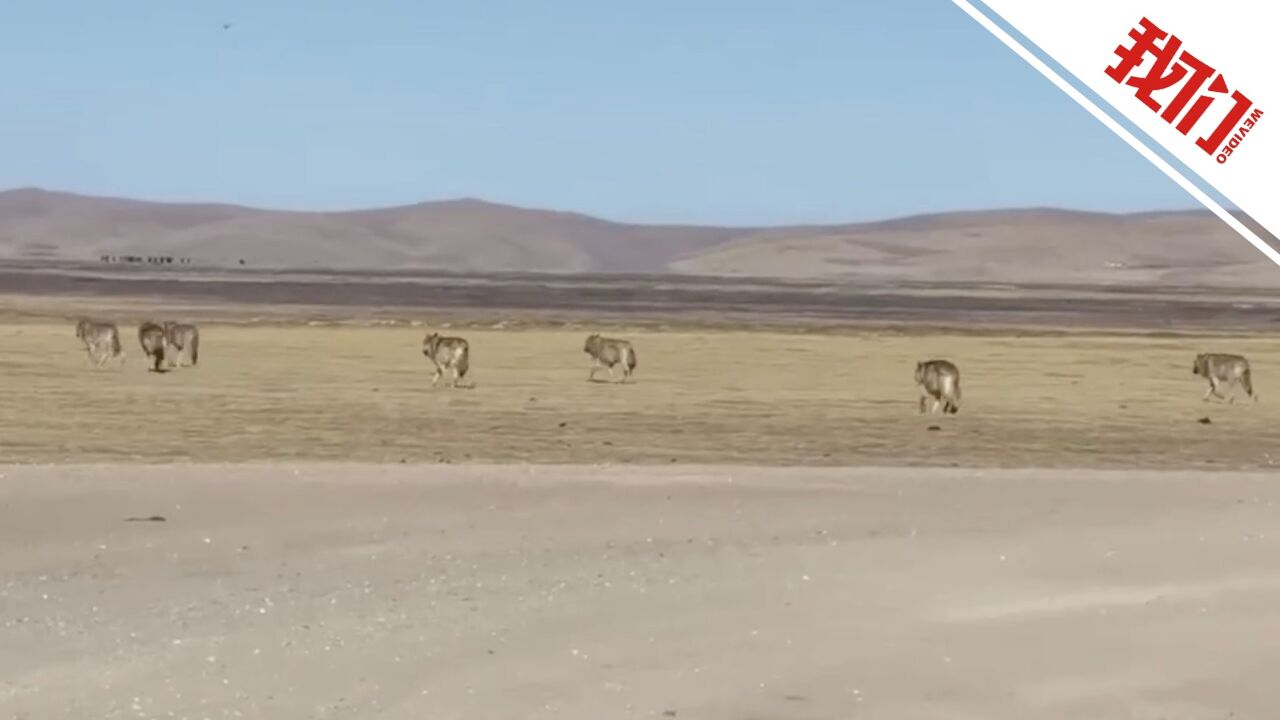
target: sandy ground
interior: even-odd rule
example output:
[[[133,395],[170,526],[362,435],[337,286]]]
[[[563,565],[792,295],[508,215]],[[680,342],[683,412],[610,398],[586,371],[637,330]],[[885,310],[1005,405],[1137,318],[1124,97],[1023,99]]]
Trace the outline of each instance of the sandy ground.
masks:
[[[1280,457],[1280,336],[1180,337],[867,332],[793,335],[766,332],[604,329],[634,342],[640,362],[633,383],[589,383],[583,340],[589,330],[460,330],[472,347],[472,389],[430,388],[431,366],[419,352],[425,328],[202,325],[200,365],[160,375],[146,371],[132,326],[121,328],[128,356],[123,367],[92,368],[68,324],[0,324],[0,462],[56,462],[322,460],[393,462],[669,463],[795,465],[903,465],[1134,468],[1272,468]],[[1190,373],[1194,355],[1205,350],[1243,352],[1251,360],[1260,403],[1203,403],[1206,382]],[[959,415],[920,416],[913,374],[917,359],[945,357],[960,365],[964,397]]]
[[[1280,489],[1274,475],[1241,473],[795,469],[278,465],[3,467],[0,471],[0,716],[18,718],[687,718],[729,720],[860,718],[1069,718],[1208,719],[1273,717],[1280,697],[1272,676],[1280,663],[1280,567],[1276,551]],[[154,515],[166,522],[126,522],[125,517]]]

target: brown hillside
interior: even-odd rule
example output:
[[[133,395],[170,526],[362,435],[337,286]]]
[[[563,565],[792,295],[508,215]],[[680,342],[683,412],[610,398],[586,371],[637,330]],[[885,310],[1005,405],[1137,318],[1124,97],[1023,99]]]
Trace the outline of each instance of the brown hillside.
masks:
[[[1123,215],[1038,209],[954,213],[832,228],[768,231],[743,237],[672,263],[676,272],[721,275],[757,275],[796,278],[848,276],[869,279],[929,281],[974,281],[1020,283],[1099,283],[1223,285],[1271,285],[1280,280],[1280,269],[1210,212],[1169,212]]]
[[[519,208],[473,200],[429,202],[408,206],[340,212],[287,212],[217,204],[157,203],[24,189],[0,192],[0,259],[57,263],[96,261],[103,255],[174,256],[202,266],[235,266],[241,258],[255,268],[434,269],[464,272],[534,271],[539,272],[661,273],[934,281],[1178,283],[1225,285],[1274,283],[1280,270],[1207,211],[1117,215],[1045,209],[949,213],[851,225],[772,228],[732,228],[628,225],[570,213]]]

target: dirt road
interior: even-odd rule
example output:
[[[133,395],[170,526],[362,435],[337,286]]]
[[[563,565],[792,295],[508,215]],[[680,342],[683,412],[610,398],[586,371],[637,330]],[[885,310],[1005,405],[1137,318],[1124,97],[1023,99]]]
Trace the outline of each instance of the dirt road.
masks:
[[[19,718],[582,718],[691,718],[705,720],[868,718],[1270,719],[1280,701],[1273,675],[1280,662],[1274,629],[1280,625],[1280,487],[1273,474],[1138,472],[676,468],[301,465],[0,467],[0,716]]]

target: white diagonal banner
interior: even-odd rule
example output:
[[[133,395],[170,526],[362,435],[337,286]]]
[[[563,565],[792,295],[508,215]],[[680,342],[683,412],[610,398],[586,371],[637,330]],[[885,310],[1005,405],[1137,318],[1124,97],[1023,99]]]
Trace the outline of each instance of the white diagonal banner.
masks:
[[[1185,175],[1113,119],[1120,116],[1273,235],[1280,236],[1280,104],[1280,52],[1271,41],[1280,16],[1280,0],[1240,0],[1226,5],[1194,0],[952,0],[1235,229],[1279,265],[1280,252],[1269,246]],[[1035,47],[1029,49],[988,16],[998,17]],[[1074,77],[1063,78],[1036,55],[1037,50]],[[1077,89],[1086,88],[1111,107],[1100,108]]]

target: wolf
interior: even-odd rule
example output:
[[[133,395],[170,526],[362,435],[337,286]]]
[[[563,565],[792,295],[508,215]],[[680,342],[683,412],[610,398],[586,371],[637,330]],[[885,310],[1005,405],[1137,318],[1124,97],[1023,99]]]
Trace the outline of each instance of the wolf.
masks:
[[[152,363],[151,372],[165,372],[162,368],[170,349],[164,326],[154,321],[145,321],[139,326],[138,335],[139,341],[144,353],[144,357],[149,358]]]
[[[163,326],[167,343],[171,350],[168,357],[168,363],[171,368],[186,365],[184,357],[189,361],[189,366],[196,366],[198,362],[199,332],[196,325],[172,322],[165,322]]]
[[[959,369],[952,362],[945,360],[929,360],[917,362],[915,373],[915,381],[923,390],[919,406],[921,414],[926,411],[926,405],[931,405],[930,411],[936,411],[940,405],[945,415],[958,413],[961,396]]]
[[[1253,401],[1257,403],[1258,397],[1253,388],[1249,363],[1245,357],[1236,354],[1216,353],[1200,353],[1195,358],[1192,370],[1193,375],[1202,376],[1209,382],[1209,388],[1203,399],[1206,403],[1212,397],[1224,399],[1222,391],[1225,387],[1230,390],[1229,403],[1234,403],[1236,395],[1235,390],[1241,386]]]
[[[110,359],[119,358],[122,363],[125,355],[120,339],[117,326],[113,323],[96,321],[89,319],[81,319],[76,326],[76,335],[84,344],[90,360],[100,367],[104,366]]]
[[[602,367],[607,367],[611,380],[615,378],[614,371],[614,365],[622,364],[623,381],[632,376],[637,366],[637,357],[633,346],[630,341],[603,337],[598,334],[592,334],[585,340],[583,351],[592,358],[592,366],[588,377],[588,381],[593,381],[596,373]]]
[[[424,338],[422,346],[422,353],[435,365],[435,373],[432,379],[432,386],[435,387],[443,374],[448,371],[452,370],[454,376],[449,386],[457,388],[457,383],[466,375],[469,369],[469,343],[463,338],[442,336],[437,333],[431,333]]]

